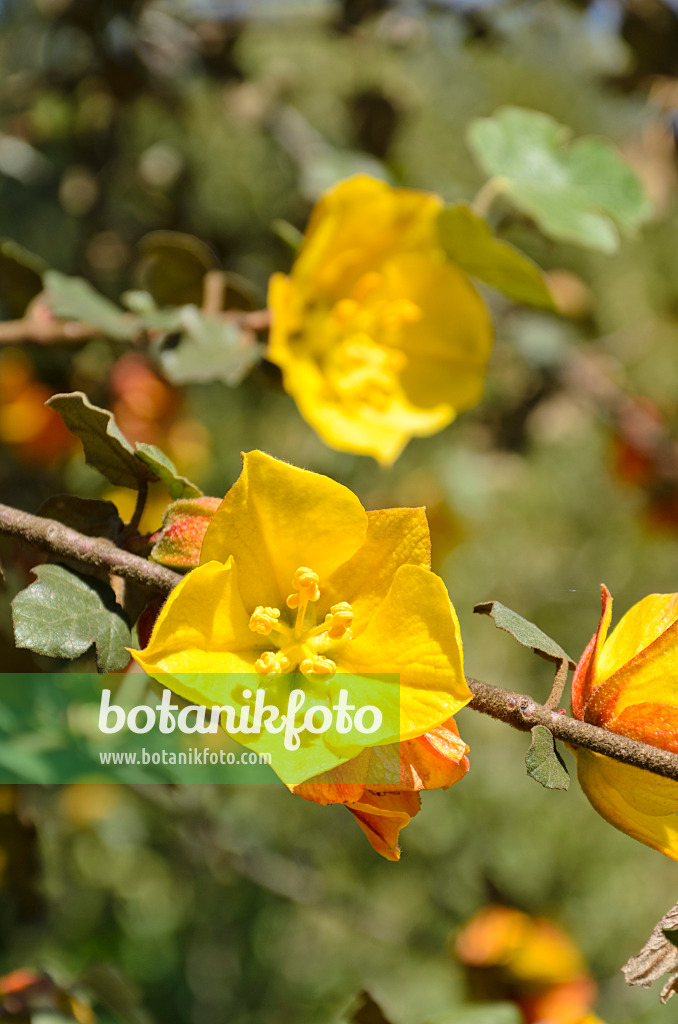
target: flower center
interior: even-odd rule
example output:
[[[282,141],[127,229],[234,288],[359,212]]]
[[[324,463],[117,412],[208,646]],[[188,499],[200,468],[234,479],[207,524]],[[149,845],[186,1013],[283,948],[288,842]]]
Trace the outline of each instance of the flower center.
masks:
[[[307,567],[299,567],[295,573],[292,582],[293,591],[286,599],[286,608],[296,612],[291,623],[281,618],[281,609],[271,607],[257,606],[250,617],[249,629],[263,636],[269,636],[278,649],[265,651],[255,662],[255,670],[262,675],[270,676],[298,670],[309,678],[329,680],[336,673],[336,663],[324,655],[335,640],[349,637],[354,614],[350,604],[343,602],[333,605],[321,624],[316,624],[315,605],[320,597],[319,576]]]
[[[327,372],[338,392],[344,396],[381,408],[388,406],[398,390],[398,379],[408,360],[400,345],[402,328],[421,320],[422,311],[415,303],[403,298],[392,298],[384,295],[383,276],[373,271],[362,276],[355,285],[350,296],[337,301],[330,311],[329,320],[333,342],[327,353]]]

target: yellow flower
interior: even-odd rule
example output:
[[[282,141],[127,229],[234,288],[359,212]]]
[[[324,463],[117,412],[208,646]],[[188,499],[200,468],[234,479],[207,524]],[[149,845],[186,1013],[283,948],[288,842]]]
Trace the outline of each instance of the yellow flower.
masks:
[[[436,219],[443,205],[438,196],[414,190],[398,189],[364,175],[348,179],[328,191],[315,207],[301,248],[290,275],[275,274],[269,284],[269,305],[273,318],[267,357],[282,369],[284,386],[294,398],[302,415],[330,447],[373,456],[380,464],[392,464],[411,437],[433,435],[451,422],[458,412],[479,402],[492,343],[492,328],[485,305],[466,275],[446,259],[437,238]]]
[[[607,639],[612,611],[612,599],[607,587],[602,587],[602,614],[598,628],[580,659],[572,684],[572,709],[576,718],[678,754],[678,594],[648,596],[632,607]],[[577,752],[578,779],[590,803],[611,824],[634,838],[678,861],[678,783],[578,747]]]
[[[297,750],[286,747],[284,733],[231,731],[246,747],[271,754],[274,769],[287,784],[297,785],[357,757],[363,750],[420,738],[445,723],[472,697],[465,681],[458,622],[442,581],[429,570],[430,544],[424,509],[394,509],[366,512],[352,492],[329,478],[287,465],[258,451],[244,456],[243,473],[224,499],[206,531],[200,565],[179,584],[161,610],[146,649],[132,652],[143,669],[189,701],[201,705],[250,709],[259,689],[265,689],[266,704],[286,712],[291,692],[298,686],[314,704],[335,709],[344,689],[355,708],[371,705],[383,713],[383,723],[368,735],[355,729],[343,734],[335,724],[322,733],[304,732]],[[373,758],[361,783],[382,782],[400,789],[400,764],[389,776],[379,758]],[[467,749],[461,744],[457,752],[460,760]]]
[[[530,916],[514,908],[498,905],[491,905],[479,911],[463,928],[456,938],[454,951],[458,959],[469,967],[476,997],[488,995],[493,999],[505,999],[518,1003],[526,1024],[603,1024],[589,1011],[597,996],[596,986],[588,974],[582,954],[568,935],[557,924],[544,918]]]

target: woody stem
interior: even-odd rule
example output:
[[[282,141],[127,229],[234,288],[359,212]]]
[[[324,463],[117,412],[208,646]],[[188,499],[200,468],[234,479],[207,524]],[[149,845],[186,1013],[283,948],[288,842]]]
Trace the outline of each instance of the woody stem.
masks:
[[[678,782],[678,756],[658,748],[597,727],[556,712],[525,694],[515,693],[472,678],[466,678],[473,695],[469,707],[505,723],[521,731],[528,732],[536,725],[544,725],[555,738],[576,747],[581,747]],[[120,548],[107,539],[89,537],[53,520],[31,514],[0,504],[0,535],[12,537],[19,542],[77,564],[85,571],[94,572],[103,568],[114,574],[134,581],[162,594],[168,594],[182,579],[180,575]]]

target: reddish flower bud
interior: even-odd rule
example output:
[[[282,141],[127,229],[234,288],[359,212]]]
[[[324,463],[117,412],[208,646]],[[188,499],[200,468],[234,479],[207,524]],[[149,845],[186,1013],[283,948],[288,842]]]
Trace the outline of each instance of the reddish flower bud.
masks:
[[[162,529],[150,539],[155,542],[149,558],[170,568],[189,569],[198,567],[203,539],[208,526],[222,499],[213,497],[203,496],[199,498],[179,500],[169,505],[164,513]]]

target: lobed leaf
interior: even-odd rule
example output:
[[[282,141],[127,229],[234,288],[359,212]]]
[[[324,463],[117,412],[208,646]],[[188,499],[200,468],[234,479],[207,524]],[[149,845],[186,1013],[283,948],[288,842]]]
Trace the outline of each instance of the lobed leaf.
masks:
[[[515,206],[534,220],[545,234],[558,240],[567,241],[605,252],[615,252],[619,242],[618,228],[630,233],[635,230],[651,215],[651,205],[638,178],[608,140],[590,137],[580,138],[568,146],[571,130],[544,113],[516,107],[504,107],[488,118],[481,118],[471,123],[467,135],[468,145],[483,171],[495,180],[498,189]]]
[[[240,382],[259,359],[261,354],[260,347],[254,343],[250,335],[242,332],[237,325],[220,317],[204,313],[194,305],[181,308],[181,318],[184,332],[177,346],[161,350],[159,358],[163,371],[170,381],[177,384],[210,382],[217,379],[233,387]]]
[[[128,317],[115,305],[94,289],[92,285],[81,277],[71,277],[54,270],[48,270],[44,275],[44,283],[50,308],[58,318],[75,320],[89,324],[100,330],[103,335],[118,340],[128,340],[136,334],[138,328],[134,319]]]
[[[93,405],[83,392],[54,395],[46,404],[60,413],[66,425],[82,442],[87,462],[104,475],[109,481],[118,486],[134,488],[149,482],[162,482],[173,499],[199,497],[202,493],[198,487],[179,473],[171,460],[156,446],[143,443],[132,446],[119,429],[111,412]]]
[[[130,660],[126,647],[131,646],[130,628],[124,612],[116,602],[112,589],[104,581],[83,576],[71,569],[58,564],[44,564],[33,569],[37,580],[17,595],[12,602],[14,630],[17,647],[26,648],[51,657],[74,659],[95,645],[98,669],[103,672],[121,671]]]
[[[93,405],[83,392],[56,394],[46,402],[47,406],[56,410],[61,416],[69,430],[82,441],[87,463],[97,469],[114,485],[136,489],[139,485],[158,479],[153,470],[141,459],[119,429],[111,412]]]

